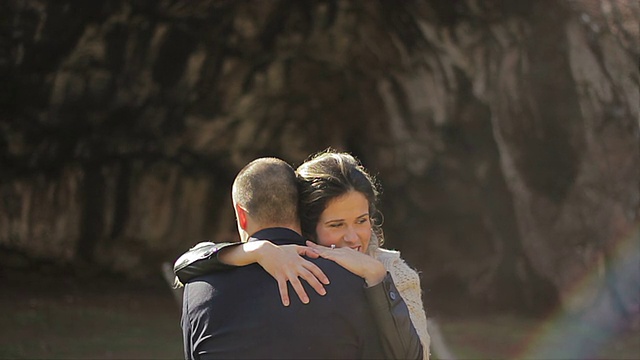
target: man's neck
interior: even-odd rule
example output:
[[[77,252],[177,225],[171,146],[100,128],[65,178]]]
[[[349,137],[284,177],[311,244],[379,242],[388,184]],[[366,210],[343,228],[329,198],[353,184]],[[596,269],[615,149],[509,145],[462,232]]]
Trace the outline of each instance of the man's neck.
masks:
[[[300,224],[294,224],[274,223],[269,224],[256,224],[253,226],[247,226],[246,233],[250,236],[254,234],[259,231],[270,228],[284,228],[289,229],[298,233],[298,234],[302,234]],[[247,239],[243,239],[243,241],[248,241],[248,236]]]

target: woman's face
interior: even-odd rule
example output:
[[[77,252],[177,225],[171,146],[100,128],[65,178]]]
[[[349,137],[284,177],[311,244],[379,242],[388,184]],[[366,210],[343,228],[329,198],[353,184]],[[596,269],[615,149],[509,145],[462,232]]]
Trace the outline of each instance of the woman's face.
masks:
[[[326,209],[322,213],[316,227],[317,243],[324,246],[350,247],[361,252],[366,252],[368,248],[371,236],[371,224],[369,214],[369,203],[366,197],[362,193],[355,191],[351,191],[328,202]]]

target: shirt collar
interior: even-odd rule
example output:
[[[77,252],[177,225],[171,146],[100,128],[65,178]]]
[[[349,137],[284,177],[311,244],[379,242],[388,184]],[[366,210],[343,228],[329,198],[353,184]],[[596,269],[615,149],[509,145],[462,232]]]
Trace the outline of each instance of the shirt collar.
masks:
[[[259,230],[250,237],[248,241],[261,240],[268,240],[277,245],[293,244],[300,245],[305,245],[305,240],[300,234],[295,231],[288,228],[277,227]]]

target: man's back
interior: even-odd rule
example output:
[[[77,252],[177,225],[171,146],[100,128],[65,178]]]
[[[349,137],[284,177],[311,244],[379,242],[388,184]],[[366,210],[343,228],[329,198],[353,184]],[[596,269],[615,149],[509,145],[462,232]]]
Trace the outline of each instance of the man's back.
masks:
[[[288,358],[292,359],[313,358],[336,359],[381,358],[382,355],[375,326],[365,297],[363,280],[331,261],[323,259],[310,259],[320,267],[331,280],[331,284],[326,285],[327,294],[321,297],[307,286],[306,290],[311,302],[305,306],[294,296],[289,307],[284,307],[281,302],[276,281],[257,264],[199,277],[186,285],[182,324],[186,343],[192,346],[185,350],[187,358]]]

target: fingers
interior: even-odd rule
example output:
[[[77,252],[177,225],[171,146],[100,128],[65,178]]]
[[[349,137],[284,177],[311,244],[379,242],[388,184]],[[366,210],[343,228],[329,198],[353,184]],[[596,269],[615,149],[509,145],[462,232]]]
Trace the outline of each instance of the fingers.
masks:
[[[312,263],[308,262],[304,268],[292,273],[277,280],[279,290],[281,297],[282,304],[289,307],[290,303],[288,292],[287,282],[290,283],[302,303],[308,304],[310,300],[300,280],[300,277],[309,284],[318,294],[323,296],[326,295],[326,290],[322,284],[329,284],[329,280],[319,267]]]
[[[278,286],[281,297],[281,300],[284,306],[289,306],[290,302],[288,294],[287,280],[283,280],[277,279]]]
[[[333,260],[337,254],[338,256],[341,249],[333,249],[322,246],[315,245],[318,247],[312,250],[320,257],[331,260]]]
[[[306,262],[308,263],[305,263],[305,268],[313,275],[311,276],[315,278],[318,280],[323,284],[328,285],[330,282],[328,278],[320,268],[316,265],[310,262]],[[325,294],[320,294],[323,295]]]
[[[300,276],[320,295],[325,295],[326,291],[323,285],[323,283],[328,285],[329,281],[324,274],[318,267],[311,263],[309,263],[307,269],[303,272],[302,272]],[[312,271],[316,271],[315,273]]]
[[[290,276],[285,276],[282,278],[278,278],[277,281],[282,303],[285,307],[290,305],[290,299],[288,293],[288,288],[287,283],[290,282],[294,290],[302,303],[307,304],[309,303],[309,298],[300,281],[298,277],[294,273]],[[311,285],[318,293],[322,295],[326,294],[326,291],[316,278],[307,271],[306,273],[310,275],[303,275],[304,279],[311,284]],[[315,281],[315,284],[312,282]]]
[[[320,295],[325,295],[326,293],[324,286],[330,283],[329,279],[317,265],[299,256],[305,256],[317,259],[320,255],[317,251],[309,247],[289,245],[285,245],[278,248],[284,251],[278,254],[290,254],[267,257],[261,264],[266,271],[274,277],[277,281],[282,303],[285,306],[290,306],[290,301],[288,284],[289,282],[302,303],[308,304],[310,299],[303,286],[301,279],[306,282]],[[322,252],[328,248],[320,247]],[[277,257],[278,261],[271,261]]]
[[[326,289],[325,291],[324,287],[318,280],[315,276],[310,273],[308,273],[308,275],[303,276],[303,278],[318,294],[322,296],[326,294]],[[309,301],[305,302],[304,301],[302,302],[306,303]]]
[[[314,249],[317,249],[321,247],[323,247],[311,241],[307,240],[306,239],[306,244],[309,248],[310,247]]]
[[[310,258],[318,258],[319,256],[318,252],[312,248],[299,246],[298,248],[297,246],[297,251],[300,256],[306,256]]]
[[[325,252],[329,250],[336,250],[334,249],[316,244],[308,240],[306,242],[307,247],[311,249],[314,252],[319,255],[321,255]]]
[[[302,303],[307,304],[309,303],[309,298],[304,289],[298,277],[296,276],[297,277],[290,278],[289,281],[297,294]]]

